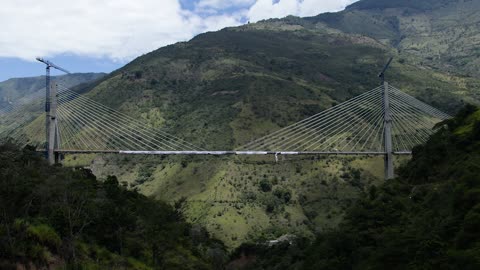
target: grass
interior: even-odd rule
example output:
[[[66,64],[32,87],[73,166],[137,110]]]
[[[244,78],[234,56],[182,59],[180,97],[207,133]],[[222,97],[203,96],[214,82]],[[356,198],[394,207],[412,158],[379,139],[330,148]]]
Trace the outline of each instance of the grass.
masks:
[[[228,247],[233,248],[243,242],[280,236],[279,234],[288,232],[312,237],[314,232],[335,227],[341,219],[343,211],[367,186],[383,182],[374,177],[383,174],[383,160],[376,158],[365,158],[361,160],[329,158],[311,159],[286,158],[277,163],[271,158],[241,158],[201,157],[189,158],[186,162],[178,157],[163,158],[159,157],[143,157],[114,156],[95,159],[91,167],[97,176],[102,177],[111,174],[119,175],[119,181],[125,183],[145,194],[173,203],[185,197],[186,201],[181,208],[188,221],[205,226],[212,235],[225,242]],[[361,173],[362,179],[358,183],[352,179],[342,178],[342,174],[348,173],[358,167],[364,167]],[[289,203],[279,199],[274,194],[276,189],[286,190],[292,193]],[[264,178],[272,183],[272,191],[262,192],[258,183]],[[144,183],[138,184],[139,174],[147,169],[153,173]],[[77,157],[76,162],[93,158],[91,157]],[[274,208],[268,211],[268,205],[274,201]],[[134,168],[129,164],[137,164]],[[381,168],[380,172],[374,170]]]

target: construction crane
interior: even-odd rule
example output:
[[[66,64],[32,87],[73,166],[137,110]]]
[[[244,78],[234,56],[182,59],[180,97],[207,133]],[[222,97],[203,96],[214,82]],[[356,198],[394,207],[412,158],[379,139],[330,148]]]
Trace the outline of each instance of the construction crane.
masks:
[[[36,60],[45,64],[46,66],[46,80],[47,98],[48,98],[49,91],[50,87],[50,68],[52,68],[52,67],[65,73],[70,74],[70,72],[65,69],[62,68],[49,61],[39,57],[37,57]]]
[[[52,142],[51,139],[49,142],[48,138],[50,137],[51,130],[51,126],[56,124],[56,116],[50,115],[51,105],[51,85],[50,72],[50,68],[54,68],[63,72],[70,75],[70,72],[60,67],[49,61],[39,57],[37,57],[36,60],[45,64],[46,66],[46,100],[45,104],[46,120],[46,137],[47,139],[45,147],[48,159],[50,159],[49,155],[52,155],[52,153],[49,153],[49,147]],[[57,134],[58,130],[52,132]]]
[[[45,111],[48,112],[49,112],[50,100],[50,87],[51,89],[50,82],[50,68],[54,68],[63,72],[70,74],[70,72],[65,69],[62,68],[49,61],[39,57],[37,57],[36,60],[45,64],[46,66],[46,97],[47,103],[46,101]]]
[[[388,62],[385,66],[384,68],[378,76],[381,79],[382,85],[385,81],[385,73],[390,66],[394,58],[395,57],[391,57]]]

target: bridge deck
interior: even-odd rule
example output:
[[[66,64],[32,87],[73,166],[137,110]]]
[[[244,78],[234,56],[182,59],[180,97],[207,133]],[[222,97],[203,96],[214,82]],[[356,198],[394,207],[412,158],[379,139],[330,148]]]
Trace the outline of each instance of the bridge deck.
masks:
[[[136,155],[212,155],[216,156],[223,155],[237,155],[241,156],[262,155],[361,155],[368,156],[377,155],[379,156],[387,154],[384,152],[359,152],[323,151],[290,152],[274,151],[135,151],[113,150],[64,150],[58,149],[54,152],[62,154],[113,154]],[[403,152],[394,152],[395,155],[411,155],[412,153],[408,151]]]

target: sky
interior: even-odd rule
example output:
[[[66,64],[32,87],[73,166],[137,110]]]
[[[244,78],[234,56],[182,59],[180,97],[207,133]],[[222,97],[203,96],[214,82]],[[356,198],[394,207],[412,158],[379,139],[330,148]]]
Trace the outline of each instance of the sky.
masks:
[[[43,75],[45,71],[41,63],[35,61],[35,57],[43,57],[72,72],[110,72],[121,67],[137,57],[164,46],[182,41],[186,41],[201,33],[271,18],[281,18],[291,15],[304,17],[341,10],[357,0],[176,0],[78,0],[74,1],[56,0],[2,0],[0,11],[0,81],[15,77],[22,77]],[[53,70],[54,75],[63,74]]]

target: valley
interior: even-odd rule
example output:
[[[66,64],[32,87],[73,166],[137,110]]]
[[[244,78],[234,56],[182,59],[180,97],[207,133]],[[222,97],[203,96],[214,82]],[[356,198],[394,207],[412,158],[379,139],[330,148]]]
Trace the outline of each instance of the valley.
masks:
[[[65,154],[60,165],[48,167],[33,152],[44,145],[45,116],[41,107],[29,112],[29,120],[16,131],[27,136],[30,146],[22,150],[8,140],[0,145],[0,158],[16,170],[0,165],[5,196],[14,191],[0,229],[0,238],[9,239],[10,246],[0,245],[13,258],[24,256],[45,264],[48,260],[69,264],[77,251],[81,262],[97,267],[139,269],[383,269],[433,269],[444,264],[455,270],[463,264],[473,269],[478,265],[478,236],[474,229],[478,224],[477,160],[480,89],[479,68],[480,0],[427,0],[413,1],[359,0],[342,11],[309,17],[290,16],[280,19],[270,19],[200,34],[188,41],[165,46],[139,57],[109,74],[95,73],[65,75],[54,79],[71,90],[158,131],[167,133],[208,151],[233,151],[248,143],[343,103],[381,85],[378,75],[390,57],[394,59],[386,74],[387,83],[421,101],[455,117],[439,124],[426,144],[412,148],[412,155],[395,156],[395,180],[385,181],[383,156],[364,155],[356,156],[335,155],[223,156],[88,154]],[[0,107],[7,107],[13,101],[44,92],[45,77],[11,79],[0,83]],[[63,211],[83,203],[89,206],[77,222],[85,222],[85,229],[66,224],[64,212],[56,216],[45,210],[61,204]],[[60,200],[70,189],[78,192],[73,202]],[[96,131],[83,122],[78,124],[78,134]],[[34,190],[42,186],[54,195],[52,201]],[[15,213],[13,200],[18,200],[26,210],[24,215]],[[13,184],[16,176],[24,177],[25,190]],[[40,206],[31,211],[24,196]],[[47,238],[33,232],[42,225]],[[56,188],[55,176],[68,182]],[[108,210],[113,212],[120,225],[109,219]],[[66,228],[79,230],[75,236],[66,234]],[[95,234],[95,227],[105,233],[105,239]],[[37,174],[31,165],[44,168]],[[7,237],[7,228],[16,237]],[[112,234],[108,233],[109,227],[116,228]],[[352,116],[352,125],[359,119]],[[95,205],[98,200],[105,209]]]
[[[90,97],[118,110],[209,150],[229,150],[291,124],[373,88],[379,84],[377,76],[389,55],[394,55],[396,60],[386,78],[395,86],[434,106],[451,113],[467,102],[477,103],[475,91],[480,82],[475,78],[455,75],[417,65],[417,56],[407,52],[400,52],[369,37],[345,33],[325,27],[305,27],[301,19],[288,18],[284,20],[272,20],[201,35],[189,42],[169,46],[141,57],[109,76],[86,93]],[[65,164],[80,164],[89,166],[99,176],[116,175],[130,187],[150,196],[172,202],[187,198],[181,207],[188,220],[202,224],[215,236],[233,248],[245,241],[276,238],[288,232],[311,236],[316,233],[336,226],[350,204],[371,185],[382,183],[383,163],[381,159],[358,160],[333,158],[328,161],[285,161],[275,164],[272,159],[255,161],[250,165],[243,160],[210,158],[165,158],[155,157],[141,159],[105,156],[101,157],[67,157]],[[274,195],[275,190],[265,193],[260,190],[259,183],[264,179],[280,182],[274,188],[289,191],[294,202],[284,202]],[[242,206],[249,203],[247,197],[256,198],[254,206]],[[360,184],[348,177],[357,172]],[[266,211],[272,203],[277,207],[276,212]],[[241,206],[223,201],[239,202]],[[304,204],[296,203],[303,199]]]

